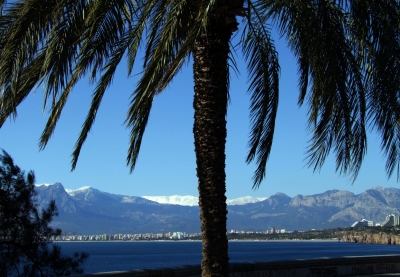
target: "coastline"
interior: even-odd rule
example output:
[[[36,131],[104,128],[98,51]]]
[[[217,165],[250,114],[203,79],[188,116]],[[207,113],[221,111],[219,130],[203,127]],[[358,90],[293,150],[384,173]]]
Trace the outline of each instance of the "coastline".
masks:
[[[97,241],[85,240],[65,240],[61,241],[56,240],[51,242],[56,243],[63,243],[76,242],[81,243],[87,242],[94,243],[98,242],[103,243],[108,243],[115,242],[117,243],[130,242],[134,243],[139,242],[145,243],[154,242],[166,243],[175,242],[173,243],[180,242],[184,243],[187,242],[197,242],[201,243],[203,241],[199,240],[105,240],[107,241],[101,240]],[[305,240],[307,239],[302,240],[296,239],[298,240],[292,239],[294,240],[286,239],[288,240],[283,239],[277,240],[266,240],[234,239],[230,239],[232,240],[228,240],[228,242],[255,242],[253,243],[262,242],[297,242],[346,242],[344,241],[340,241],[337,239],[315,239]]]

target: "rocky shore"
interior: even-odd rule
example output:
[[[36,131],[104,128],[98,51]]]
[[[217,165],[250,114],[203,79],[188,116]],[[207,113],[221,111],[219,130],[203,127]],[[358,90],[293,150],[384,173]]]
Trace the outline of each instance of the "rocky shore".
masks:
[[[400,245],[400,235],[384,233],[384,232],[375,233],[371,233],[357,232],[351,231],[353,232],[344,232],[341,241],[346,242],[358,243],[379,244],[389,244]]]

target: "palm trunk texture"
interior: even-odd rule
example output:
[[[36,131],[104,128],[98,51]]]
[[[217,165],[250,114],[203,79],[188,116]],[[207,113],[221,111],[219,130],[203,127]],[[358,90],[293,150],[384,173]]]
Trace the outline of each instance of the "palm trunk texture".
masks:
[[[228,263],[228,242],[226,232],[227,208],[226,204],[225,167],[225,147],[227,131],[226,126],[226,121],[228,94],[228,65],[229,43],[232,31],[224,24],[225,18],[221,15],[214,18],[209,25],[206,32],[196,41],[194,52],[194,79],[195,85],[194,108],[195,112],[194,133],[198,183],[200,214],[202,237],[202,276],[228,276],[229,272]]]

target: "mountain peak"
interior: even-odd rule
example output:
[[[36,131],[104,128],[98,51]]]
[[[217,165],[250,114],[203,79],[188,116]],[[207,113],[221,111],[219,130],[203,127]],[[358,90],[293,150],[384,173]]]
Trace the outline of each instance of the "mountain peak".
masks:
[[[381,186],[375,186],[371,188],[371,190],[382,191],[384,191],[386,189]]]
[[[90,186],[85,186],[77,189],[71,190],[73,189],[65,189],[65,190],[69,195],[74,196],[77,194],[88,193],[86,192],[93,191],[98,191],[98,190],[93,188]]]
[[[76,191],[84,191],[92,189],[94,189],[90,186],[84,186],[75,190]]]
[[[281,192],[277,192],[277,193],[271,196],[270,199],[271,197],[276,198],[276,197],[283,198],[292,198],[290,197],[286,194]]]
[[[40,184],[35,184],[36,187],[43,187],[41,186],[46,187],[63,187],[63,185],[59,182],[57,182],[53,184],[44,183]]]

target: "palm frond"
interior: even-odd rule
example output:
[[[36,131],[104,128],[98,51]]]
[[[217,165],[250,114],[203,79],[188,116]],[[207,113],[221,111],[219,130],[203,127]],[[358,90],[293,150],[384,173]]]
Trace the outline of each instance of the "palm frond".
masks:
[[[147,40],[143,62],[143,68],[146,68],[147,65],[151,60],[154,55],[154,53],[160,44],[164,30],[164,26],[166,18],[170,4],[170,1],[148,1],[151,2],[151,8],[149,16],[152,20],[148,21],[148,35],[146,36]]]
[[[139,152],[141,140],[145,130],[154,96],[165,88],[179,70],[192,49],[196,36],[198,32],[193,32],[189,34],[192,13],[189,2],[183,1],[176,1],[167,7],[163,6],[156,9],[157,14],[151,16],[159,19],[151,25],[150,37],[145,56],[145,70],[134,92],[131,104],[126,121],[127,128],[131,128],[130,143],[127,159],[127,163],[133,172]],[[162,28],[158,25],[162,24]]]
[[[128,60],[127,64],[128,72],[128,76],[132,74],[133,68],[135,63],[138,50],[141,43],[142,37],[151,13],[155,5],[150,4],[150,1],[147,1],[146,4],[142,5],[132,12],[132,13],[137,20],[133,23],[133,27],[130,31],[132,35],[131,38],[131,42],[128,48],[127,56]]]
[[[57,19],[47,35],[44,50],[46,54],[46,58],[43,65],[43,74],[45,75],[44,100],[44,109],[46,109],[46,104],[50,101],[53,108],[57,100],[58,95],[66,86],[74,70],[74,66],[78,56],[81,45],[81,33],[86,29],[85,20],[85,15],[88,11],[88,7],[85,0],[77,1],[63,1],[63,5],[58,5],[53,13],[56,14]]]
[[[275,49],[268,29],[266,29],[257,17],[256,11],[254,9],[255,16],[253,15],[254,20],[248,22],[248,29],[247,36],[243,43],[243,50],[244,56],[248,63],[247,69],[250,81],[248,92],[251,94],[251,99],[250,116],[252,125],[249,143],[249,152],[247,158],[247,164],[256,159],[257,168],[253,177],[254,183],[253,188],[258,187],[265,176],[266,167],[266,163],[269,157],[272,145],[278,104],[279,88],[279,67],[277,53]]]
[[[65,88],[59,97],[53,103],[51,107],[51,112],[44,129],[41,135],[39,142],[39,149],[42,150],[45,148],[55,129],[64,107],[67,102],[69,96],[74,86],[78,81],[81,75],[81,71],[77,70],[69,81]]]
[[[117,46],[119,42],[120,37],[124,35],[127,27],[129,29],[132,23],[131,20],[130,15],[126,15],[126,12],[137,9],[132,1],[126,0],[114,0],[112,1],[95,1],[93,7],[91,7],[86,19],[86,25],[90,27],[87,30],[82,36],[85,43],[81,52],[80,57],[86,59],[85,55],[89,56],[91,60],[85,61],[91,63],[91,72],[90,77],[92,81],[95,81],[97,74],[103,70],[103,68]]]
[[[193,14],[196,6],[191,1],[178,1],[172,6],[170,8],[164,27],[164,31],[162,36],[172,38],[171,42],[174,42],[171,47],[171,59],[168,65],[165,69],[163,76],[156,86],[158,94],[163,91],[176,75],[179,71],[183,64],[189,57],[193,49],[196,40],[200,34],[203,28],[201,21],[194,21]],[[163,38],[161,45],[168,44]],[[187,26],[184,28],[181,26]]]
[[[119,63],[129,44],[130,36],[125,32],[130,21],[126,18],[127,10],[135,9],[130,1],[110,1],[106,3],[103,2],[92,7],[88,7],[87,15],[82,18],[86,20],[80,25],[92,27],[84,31],[80,32],[80,39],[82,42],[82,46],[79,50],[79,54],[73,74],[67,86],[59,99],[52,109],[52,112],[45,129],[41,137],[40,144],[42,148],[46,145],[55,128],[56,123],[66,102],[70,91],[80,78],[86,74],[91,67],[93,79],[99,71],[102,76],[99,83],[93,95],[91,106],[73,151],[72,158],[72,170],[74,170],[79,157],[80,151],[94,122],[97,112],[106,89],[110,85],[112,78]],[[103,66],[105,64],[105,74]]]
[[[25,67],[21,75],[22,77],[19,83],[18,90],[16,91],[11,91],[11,86],[7,85],[0,96],[0,128],[9,117],[9,116],[13,114],[16,116],[16,105],[18,106],[34,89],[38,84],[38,80],[40,79],[42,71],[41,70],[41,66],[44,60],[44,56],[43,54],[35,58],[35,59],[29,66]]]
[[[333,148],[336,158],[336,170],[344,175],[351,174],[353,182],[361,167],[362,161],[366,151],[366,135],[365,126],[366,114],[365,91],[363,83],[363,72],[360,66],[359,57],[355,53],[354,42],[349,39],[347,27],[348,23],[347,13],[342,7],[331,1],[302,1],[265,1],[263,8],[278,27],[282,35],[286,35],[289,45],[298,61],[299,69],[300,105],[307,97],[309,108],[309,128],[313,135],[308,150],[308,165],[318,171],[324,163],[326,158]]]
[[[50,2],[36,1],[33,0],[28,2],[19,2],[11,4],[9,9],[7,10],[7,14],[0,17],[1,34],[0,43],[1,48],[0,59],[0,88],[3,92],[8,90],[7,99],[10,109],[6,109],[11,113],[7,115],[16,114],[16,107],[18,104],[18,98],[17,93],[21,85],[23,75],[25,66],[34,59],[39,50],[40,45],[44,37],[49,32],[49,26],[44,22],[48,21],[51,22],[52,10],[54,9],[55,3]]]
[[[122,36],[118,42],[117,48],[113,51],[109,61],[105,68],[106,70],[102,75],[94,93],[93,94],[91,106],[85,121],[83,125],[78,139],[75,146],[72,156],[72,170],[74,170],[76,166],[81,149],[93,124],[97,114],[102,99],[106,90],[110,85],[115,74],[116,70],[122,59],[130,43],[130,33],[125,34],[127,35]]]
[[[356,1],[356,4],[365,6],[367,13],[367,17],[361,23],[361,20],[357,21],[358,25],[369,27],[369,32],[365,35],[364,40],[368,46],[368,52],[366,52],[365,73],[365,81],[368,88],[367,98],[368,108],[368,116],[371,120],[371,125],[380,135],[382,140],[381,145],[382,150],[387,159],[386,162],[386,171],[389,178],[396,170],[398,181],[400,177],[399,171],[400,159],[400,28],[400,2],[392,0],[379,0],[377,1],[365,1],[363,4]],[[353,18],[358,15],[356,13]]]

